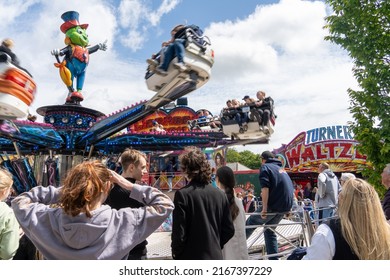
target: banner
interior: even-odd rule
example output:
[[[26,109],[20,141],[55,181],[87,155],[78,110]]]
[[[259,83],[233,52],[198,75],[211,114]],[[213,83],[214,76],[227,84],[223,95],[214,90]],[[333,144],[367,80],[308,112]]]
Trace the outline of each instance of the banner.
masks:
[[[128,130],[136,133],[143,132],[148,132],[152,130],[153,126],[153,121],[156,121],[163,126],[163,129],[168,132],[184,132],[189,131],[188,125],[188,121],[198,118],[194,110],[188,107],[177,107],[167,112],[163,108],[137,122],[128,127]]]
[[[331,165],[331,169],[335,172],[359,172],[365,165],[370,165],[366,160],[366,156],[359,153],[356,147],[360,144],[354,140],[348,126],[336,125],[312,129],[298,134],[289,144],[285,145],[273,152],[281,159],[285,169],[289,172],[317,172],[318,167],[321,162],[326,162]]]

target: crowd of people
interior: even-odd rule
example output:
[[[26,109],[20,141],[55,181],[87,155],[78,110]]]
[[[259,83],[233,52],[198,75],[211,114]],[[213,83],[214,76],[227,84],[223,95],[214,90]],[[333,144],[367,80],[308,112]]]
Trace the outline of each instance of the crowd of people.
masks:
[[[259,130],[264,131],[267,135],[269,131],[270,120],[274,113],[274,100],[270,97],[266,97],[266,93],[263,91],[258,91],[256,94],[256,98],[252,98],[248,95],[244,96],[242,103],[237,99],[230,99],[226,101],[226,107],[222,111],[222,118],[221,116],[222,123],[230,120],[234,120],[238,124],[239,128],[239,133],[243,133],[248,130],[248,122],[252,121],[256,121],[259,126]]]
[[[73,167],[66,176],[61,187],[36,187],[15,197],[11,202],[11,208],[4,202],[0,202],[0,259],[24,259],[22,250],[33,249],[44,259],[114,259],[147,260],[147,240],[168,218],[172,220],[171,253],[173,259],[249,259],[247,240],[259,226],[263,226],[266,251],[269,259],[280,259],[277,236],[274,230],[283,218],[287,217],[293,207],[294,197],[304,199],[314,195],[323,222],[318,225],[303,259],[390,259],[389,191],[390,185],[390,164],[386,165],[382,174],[382,182],[387,190],[382,205],[374,188],[362,179],[355,178],[353,174],[342,174],[339,181],[326,163],[319,165],[318,187],[312,188],[310,184],[305,186],[311,191],[307,192],[295,186],[279,160],[270,150],[261,154],[262,163],[259,172],[259,179],[261,187],[261,201],[257,201],[252,191],[248,192],[245,198],[240,199],[234,189],[236,185],[233,170],[226,166],[220,166],[213,171],[205,153],[197,147],[187,147],[179,157],[180,169],[186,179],[187,184],[175,192],[173,200],[156,188],[142,184],[142,178],[147,172],[147,158],[145,154],[132,148],[124,150],[118,161],[122,168],[121,175],[97,160],[86,161]],[[6,169],[0,169],[0,199],[5,202],[12,188],[12,176]]]

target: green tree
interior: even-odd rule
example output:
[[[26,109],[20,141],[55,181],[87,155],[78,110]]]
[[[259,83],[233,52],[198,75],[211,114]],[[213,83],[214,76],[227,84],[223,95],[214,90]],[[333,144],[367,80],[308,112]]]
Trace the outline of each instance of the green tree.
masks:
[[[239,152],[233,148],[229,148],[227,151],[226,158],[227,162],[238,162],[246,166],[251,169],[257,169],[259,168],[261,164],[260,155],[247,150],[245,150],[241,152]]]
[[[241,158],[240,159],[240,154],[236,149],[232,148],[228,148],[226,154],[226,162],[230,163],[239,162],[240,162]]]
[[[338,45],[347,51],[354,64],[353,73],[360,87],[359,90],[347,89],[350,99],[350,110],[354,120],[350,123],[355,139],[361,144],[357,147],[361,153],[367,155],[367,159],[371,162],[373,168],[364,170],[363,175],[375,186],[379,193],[383,195],[384,189],[381,184],[380,175],[386,163],[390,163],[390,99],[389,95],[390,75],[390,1],[386,0],[326,0],[333,10],[333,14],[327,17],[325,26],[329,31],[329,35],[324,38]]]

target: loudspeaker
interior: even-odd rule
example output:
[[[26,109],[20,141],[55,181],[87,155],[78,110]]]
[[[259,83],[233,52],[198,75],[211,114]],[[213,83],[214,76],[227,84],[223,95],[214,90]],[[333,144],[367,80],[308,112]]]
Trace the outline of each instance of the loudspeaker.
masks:
[[[182,98],[178,98],[176,102],[176,105],[179,106],[188,106],[188,102],[187,97],[180,97]]]

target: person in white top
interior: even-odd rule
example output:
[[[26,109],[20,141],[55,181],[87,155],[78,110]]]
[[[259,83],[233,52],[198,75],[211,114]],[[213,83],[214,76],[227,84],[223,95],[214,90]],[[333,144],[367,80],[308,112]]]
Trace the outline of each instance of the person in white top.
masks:
[[[361,179],[349,179],[343,186],[342,190],[339,195],[338,219],[332,221],[328,224],[321,224],[316,231],[311,241],[311,245],[307,249],[307,254],[302,258],[305,260],[321,260],[344,259],[349,260],[353,259],[368,260],[390,260],[390,227],[385,218],[378,195],[374,188],[368,183]]]
[[[349,179],[354,179],[357,177],[354,174],[350,173],[341,173],[340,180],[340,184],[342,185]]]
[[[319,174],[317,183],[318,185],[318,201],[317,206],[320,210],[319,211],[319,215],[320,223],[333,216],[334,216],[334,210],[338,203],[338,194],[341,188],[340,184],[335,174],[331,171],[329,165],[325,162],[323,162],[319,165],[318,170]]]
[[[246,240],[245,229],[245,213],[242,202],[239,198],[236,197],[234,193],[235,179],[232,169],[226,166],[222,166],[216,170],[216,183],[218,187],[224,191],[227,197],[229,202],[230,210],[233,222],[235,231],[234,235],[224,246],[222,251],[224,260],[246,260],[249,258]]]

